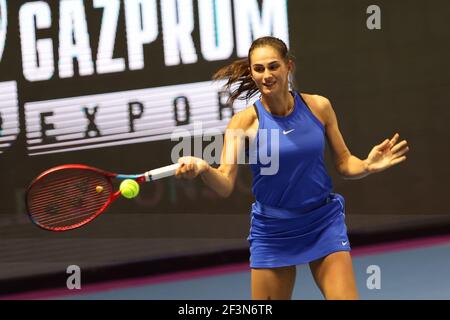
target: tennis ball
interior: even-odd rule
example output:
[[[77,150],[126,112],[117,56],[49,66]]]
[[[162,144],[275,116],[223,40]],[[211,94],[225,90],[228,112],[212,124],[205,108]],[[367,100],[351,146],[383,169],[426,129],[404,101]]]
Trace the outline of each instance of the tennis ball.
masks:
[[[98,193],[102,193],[104,189],[102,186],[97,186],[96,189],[97,194]]]
[[[122,195],[123,196],[128,199],[131,199],[137,196],[139,193],[140,188],[138,183],[134,180],[130,179],[127,179],[120,183],[120,191]]]

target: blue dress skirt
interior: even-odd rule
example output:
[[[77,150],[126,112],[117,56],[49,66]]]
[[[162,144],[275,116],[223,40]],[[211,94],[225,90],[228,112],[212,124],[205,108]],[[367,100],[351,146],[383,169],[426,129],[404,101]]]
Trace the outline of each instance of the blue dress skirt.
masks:
[[[311,208],[307,208],[302,210],[277,208],[264,205],[256,201],[252,206],[251,226],[248,240],[250,244],[250,268],[272,268],[305,264],[326,256],[334,252],[351,250],[345,222],[345,205],[344,198],[336,193],[331,193],[324,201]]]

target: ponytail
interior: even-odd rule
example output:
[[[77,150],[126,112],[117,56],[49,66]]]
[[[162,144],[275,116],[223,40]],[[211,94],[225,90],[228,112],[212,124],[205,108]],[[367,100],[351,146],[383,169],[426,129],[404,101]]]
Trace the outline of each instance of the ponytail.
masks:
[[[213,76],[213,80],[227,80],[227,82],[224,86],[225,89],[230,92],[230,96],[228,102],[232,105],[236,99],[241,100],[248,100],[252,98],[259,90],[251,76],[250,67],[249,62],[247,58],[237,60],[230,64],[218,70]],[[241,94],[245,93],[245,95]]]
[[[275,48],[286,63],[293,58],[284,42],[278,38],[267,36],[268,37],[257,38],[252,44],[249,50],[248,57],[246,58],[237,60],[230,64],[218,70],[213,76],[213,80],[228,80],[224,86],[225,89],[231,93],[227,103],[233,104],[235,100],[249,100],[259,92],[258,88],[251,76],[250,60],[252,52],[257,48],[267,46]],[[293,83],[291,81],[291,87],[295,87]]]

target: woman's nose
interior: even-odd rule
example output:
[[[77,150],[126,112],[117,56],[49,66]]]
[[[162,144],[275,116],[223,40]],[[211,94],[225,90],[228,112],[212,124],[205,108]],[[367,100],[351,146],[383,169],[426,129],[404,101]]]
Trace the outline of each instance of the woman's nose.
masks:
[[[267,79],[271,79],[272,77],[272,72],[271,74],[270,70],[266,70],[264,73],[264,77],[265,81]]]

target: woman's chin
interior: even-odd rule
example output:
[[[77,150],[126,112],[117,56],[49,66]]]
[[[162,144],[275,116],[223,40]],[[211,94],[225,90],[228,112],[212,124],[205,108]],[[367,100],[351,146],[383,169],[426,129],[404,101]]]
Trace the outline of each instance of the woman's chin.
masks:
[[[263,93],[267,95],[271,95],[276,93],[277,92],[276,87],[277,86],[266,87],[266,85],[263,89]]]

